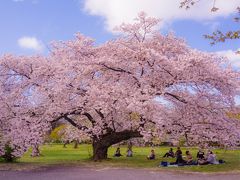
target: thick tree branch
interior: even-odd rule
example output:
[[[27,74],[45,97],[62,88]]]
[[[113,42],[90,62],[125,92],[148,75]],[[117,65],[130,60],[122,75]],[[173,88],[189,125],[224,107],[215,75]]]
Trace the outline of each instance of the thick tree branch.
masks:
[[[74,122],[72,119],[65,115],[64,118],[64,119],[70,123],[72,125],[80,130],[84,130],[83,131],[88,129],[88,127],[80,125]]]
[[[70,112],[64,113],[63,115],[63,113],[59,116],[51,121],[51,123],[54,123],[62,119],[66,116],[71,115],[80,115],[82,111],[82,110],[81,106],[79,109],[76,109]]]
[[[101,64],[101,65],[110,70],[117,72],[127,73],[127,74],[131,75],[134,80],[136,80],[137,86],[140,87],[141,87],[141,85],[138,79],[130,72],[121,68],[116,68],[108,66],[104,64]]]
[[[102,110],[99,110],[95,109],[95,110],[97,113],[101,118],[102,119],[104,119],[104,114],[100,111]]]
[[[186,104],[188,102],[183,98],[181,97],[171,93],[167,92],[165,92],[164,95],[167,95],[172,97],[181,102]]]
[[[90,114],[86,112],[85,111],[82,115],[86,116],[91,123],[94,124],[96,122]]]

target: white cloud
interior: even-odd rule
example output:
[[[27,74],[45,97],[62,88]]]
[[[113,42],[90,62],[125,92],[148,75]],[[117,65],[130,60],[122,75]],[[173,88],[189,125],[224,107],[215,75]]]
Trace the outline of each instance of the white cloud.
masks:
[[[25,36],[18,39],[18,44],[21,48],[28,49],[40,52],[44,50],[44,46],[42,42],[35,37],[31,37]]]
[[[111,31],[115,26],[120,24],[123,22],[130,22],[134,18],[135,18],[140,11],[144,11],[150,16],[161,18],[165,22],[170,22],[176,20],[182,19],[205,20],[211,20],[217,17],[222,16],[227,16],[235,12],[236,7],[240,4],[240,0],[217,0],[216,5],[220,10],[214,13],[210,11],[213,5],[213,1],[209,0],[202,0],[197,4],[188,10],[183,9],[179,8],[180,2],[182,0],[85,0],[84,4],[84,8],[89,14],[93,15],[102,16],[105,20],[105,24],[107,29]]]
[[[240,68],[240,54],[236,53],[236,51],[230,50],[226,50],[224,51],[220,51],[216,52],[218,55],[227,57],[230,61],[233,66],[239,68]]]

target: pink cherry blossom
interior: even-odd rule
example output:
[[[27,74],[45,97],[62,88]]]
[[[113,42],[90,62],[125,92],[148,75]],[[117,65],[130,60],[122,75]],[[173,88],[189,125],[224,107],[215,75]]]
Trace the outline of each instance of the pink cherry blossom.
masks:
[[[32,57],[7,55],[3,56],[0,61],[1,95],[1,114],[0,123],[1,133],[0,154],[3,154],[3,145],[10,142],[16,156],[21,156],[28,148],[37,146],[43,143],[45,134],[51,129],[51,124],[60,120],[64,120],[79,130],[70,129],[68,137],[74,139],[78,135],[91,137],[93,145],[93,158],[97,160],[107,158],[107,148],[113,144],[136,137],[142,137],[146,140],[151,140],[154,136],[163,140],[167,136],[177,140],[184,136],[190,145],[206,144],[210,142],[216,142],[233,147],[239,144],[240,132],[240,121],[229,117],[225,114],[234,110],[234,98],[239,92],[239,72],[234,71],[227,60],[216,55],[192,49],[182,40],[171,34],[165,36],[156,31],[155,26],[159,23],[158,19],[147,17],[145,13],[140,13],[134,24],[123,24],[117,29],[122,31],[122,36],[98,46],[94,44],[93,40],[78,33],[74,40],[53,43],[51,54],[47,57],[36,56]]]

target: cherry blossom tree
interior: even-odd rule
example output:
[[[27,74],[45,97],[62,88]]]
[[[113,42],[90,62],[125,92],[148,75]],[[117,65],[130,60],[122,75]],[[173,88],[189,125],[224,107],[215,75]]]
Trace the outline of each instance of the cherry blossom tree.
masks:
[[[42,57],[16,57],[9,55],[5,55],[1,60],[0,70],[1,76],[1,96],[0,94],[1,102],[1,116],[0,114],[1,121],[0,142],[1,146],[0,155],[3,155],[6,145],[12,149],[11,157],[20,157],[29,147],[33,148],[32,156],[36,156],[39,155],[38,145],[42,144],[44,141],[45,134],[49,129],[49,123],[42,115],[44,112],[44,108],[36,106],[35,102],[30,93],[37,84],[32,83],[30,77],[33,73],[33,69],[38,66],[37,60],[40,63],[42,63]]]
[[[4,56],[1,60],[0,76],[2,84],[1,91],[2,102],[7,102],[6,108],[1,109],[2,113],[1,124],[8,123],[13,116],[12,122],[16,124],[27,121],[31,123],[30,130],[18,129],[18,136],[28,140],[24,135],[28,132],[32,132],[35,139],[26,143],[26,148],[22,142],[18,142],[18,146],[24,151],[28,147],[41,142],[41,135],[34,134],[33,132],[44,134],[49,128],[51,124],[63,119],[91,138],[93,147],[93,160],[99,160],[107,158],[108,147],[119,142],[133,138],[142,137],[146,140],[150,140],[154,137],[162,137],[167,133],[177,139],[183,135],[187,136],[191,145],[200,142],[199,137],[204,137],[201,143],[213,140],[231,146],[237,145],[240,136],[238,120],[228,118],[225,114],[234,108],[234,97],[238,93],[239,83],[239,72],[235,72],[224,58],[211,54],[198,51],[187,46],[185,42],[171,34],[165,36],[154,30],[158,23],[158,19],[147,17],[145,13],[140,13],[134,24],[123,24],[116,29],[123,34],[115,39],[98,46],[94,45],[93,40],[78,33],[75,40],[54,43],[49,57],[26,57]],[[5,89],[8,89],[8,93],[4,93]],[[10,133],[4,132],[4,136]]]
[[[61,137],[62,141],[66,143],[67,142],[74,142],[74,148],[78,148],[78,144],[82,142],[90,141],[90,140],[89,136],[82,131],[75,127],[69,124],[70,125],[65,125],[64,128],[63,128],[58,132]],[[65,143],[64,145],[66,145]]]

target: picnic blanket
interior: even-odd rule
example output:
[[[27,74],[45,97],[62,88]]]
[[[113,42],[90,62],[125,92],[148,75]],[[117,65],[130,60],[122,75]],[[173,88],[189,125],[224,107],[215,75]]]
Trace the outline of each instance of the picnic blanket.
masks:
[[[181,164],[171,163],[166,161],[162,161],[159,166],[164,167],[173,167],[188,166],[195,166],[199,164],[195,161],[194,161],[190,164]],[[222,160],[217,161],[220,163],[218,164],[221,164],[226,163],[224,162],[226,161]],[[216,164],[211,164],[214,165],[218,165]]]

